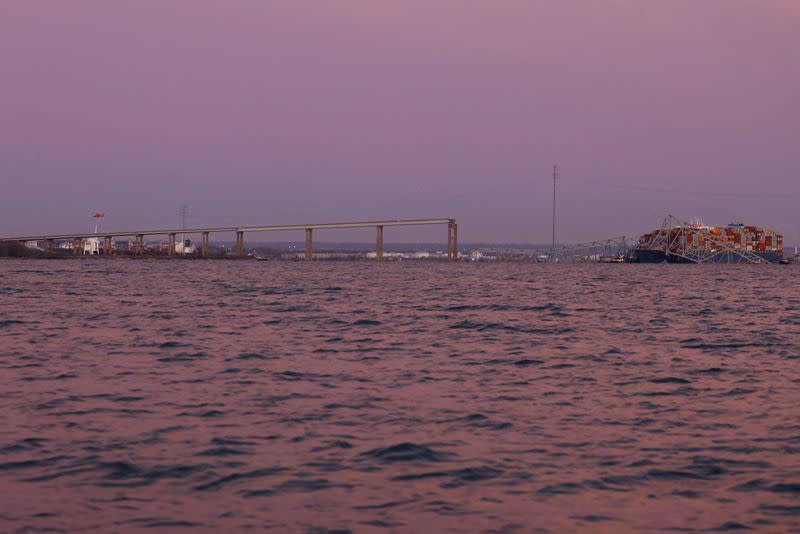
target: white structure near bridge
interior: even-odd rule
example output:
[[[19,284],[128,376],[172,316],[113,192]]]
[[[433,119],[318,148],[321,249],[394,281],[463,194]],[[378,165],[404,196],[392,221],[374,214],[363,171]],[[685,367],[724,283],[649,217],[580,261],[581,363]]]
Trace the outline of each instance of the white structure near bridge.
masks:
[[[83,245],[81,253],[85,255],[99,255],[101,252],[101,242],[99,238],[95,237],[90,237],[83,240]]]

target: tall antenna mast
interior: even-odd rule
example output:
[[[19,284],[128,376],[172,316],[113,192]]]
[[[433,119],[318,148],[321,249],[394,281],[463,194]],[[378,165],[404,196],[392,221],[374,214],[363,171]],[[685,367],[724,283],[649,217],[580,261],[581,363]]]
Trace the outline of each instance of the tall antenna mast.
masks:
[[[186,219],[187,219],[189,209],[188,205],[182,205],[180,209],[181,225],[181,251],[184,252],[185,240]]]
[[[556,184],[558,176],[558,166],[556,163],[553,167],[553,195],[552,218],[552,238],[551,251],[555,251],[556,241]]]

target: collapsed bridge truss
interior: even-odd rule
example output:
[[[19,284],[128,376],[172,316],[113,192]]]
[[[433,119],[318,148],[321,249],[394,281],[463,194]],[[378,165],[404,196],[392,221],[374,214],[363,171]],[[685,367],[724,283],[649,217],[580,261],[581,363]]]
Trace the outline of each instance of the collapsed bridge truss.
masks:
[[[659,229],[641,237],[639,242],[631,251],[631,260],[635,261],[647,255],[663,254],[665,261],[680,261],[688,263],[767,263],[768,260],[753,251],[763,249],[767,244],[760,239],[769,239],[770,250],[780,250],[772,242],[772,235],[753,238],[744,231],[749,227],[733,226],[726,228],[711,227],[696,223],[690,223],[669,215],[664,220]],[[780,236],[775,243],[780,243]]]

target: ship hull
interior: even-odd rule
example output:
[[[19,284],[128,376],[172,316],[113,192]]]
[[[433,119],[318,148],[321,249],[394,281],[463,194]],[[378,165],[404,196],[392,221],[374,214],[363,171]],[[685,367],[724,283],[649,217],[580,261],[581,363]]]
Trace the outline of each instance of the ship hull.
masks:
[[[689,257],[683,257],[665,253],[664,251],[643,249],[639,249],[632,252],[631,262],[638,263],[698,263],[700,255],[694,256],[689,253]],[[753,263],[749,260],[736,254],[728,252],[718,252],[708,256],[704,256],[702,261],[705,263]],[[751,252],[767,263],[778,263],[783,257],[782,252],[770,251],[762,252]]]

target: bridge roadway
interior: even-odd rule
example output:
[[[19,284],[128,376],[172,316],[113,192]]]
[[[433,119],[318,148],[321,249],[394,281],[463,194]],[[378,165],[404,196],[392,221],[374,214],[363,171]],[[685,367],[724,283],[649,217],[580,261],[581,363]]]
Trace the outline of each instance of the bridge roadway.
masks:
[[[244,257],[244,233],[305,230],[305,259],[313,259],[313,230],[373,227],[376,227],[376,251],[378,260],[383,260],[383,227],[426,225],[448,225],[448,259],[454,262],[457,258],[457,227],[456,220],[452,218],[438,218],[436,219],[423,219],[366,221],[335,223],[302,224],[263,226],[212,227],[126,231],[116,231],[92,233],[69,233],[42,235],[10,236],[0,236],[0,241],[15,242],[44,241],[44,250],[52,250],[54,240],[74,240],[73,250],[76,255],[82,244],[83,240],[89,238],[105,238],[103,253],[109,255],[113,253],[112,244],[113,237],[132,236],[136,238],[135,255],[144,255],[144,236],[169,235],[169,255],[175,255],[175,240],[177,234],[202,234],[202,256],[209,256],[209,237],[211,233],[234,233],[236,237],[236,256]]]

